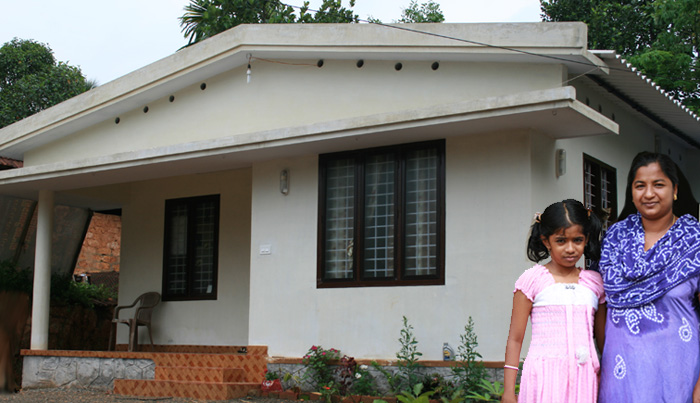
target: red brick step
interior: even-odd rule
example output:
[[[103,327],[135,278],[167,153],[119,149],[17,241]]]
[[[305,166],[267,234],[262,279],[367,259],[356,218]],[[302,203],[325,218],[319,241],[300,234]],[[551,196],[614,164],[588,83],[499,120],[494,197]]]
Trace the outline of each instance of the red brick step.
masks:
[[[205,400],[225,400],[244,397],[248,394],[250,390],[257,389],[260,385],[256,383],[198,382],[189,382],[165,380],[136,380],[118,379],[114,381],[114,393],[121,395],[157,397],[176,397],[191,398]]]

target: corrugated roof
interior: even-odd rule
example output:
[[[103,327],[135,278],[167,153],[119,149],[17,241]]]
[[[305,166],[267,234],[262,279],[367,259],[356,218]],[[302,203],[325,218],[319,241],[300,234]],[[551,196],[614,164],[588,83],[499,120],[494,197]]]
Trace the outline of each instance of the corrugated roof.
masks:
[[[0,156],[0,169],[4,169],[19,168],[23,167],[23,161],[13,159],[5,157]]]
[[[678,100],[673,98],[650,78],[633,66],[620,55],[613,51],[592,50],[591,52],[606,62],[610,69],[609,74],[588,75],[592,80],[604,87],[633,108],[656,122],[671,133],[679,137],[696,148],[700,149],[700,117],[684,105]]]

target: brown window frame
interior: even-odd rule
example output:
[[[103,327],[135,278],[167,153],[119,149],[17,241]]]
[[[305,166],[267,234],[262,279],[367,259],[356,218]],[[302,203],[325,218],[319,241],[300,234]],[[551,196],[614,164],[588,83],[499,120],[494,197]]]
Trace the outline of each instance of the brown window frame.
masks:
[[[163,255],[162,298],[165,301],[217,300],[219,230],[220,208],[220,194],[172,199],[165,200],[164,246]],[[208,293],[198,293],[193,290],[195,281],[194,276],[196,241],[196,225],[195,212],[198,205],[214,201],[215,203],[213,237],[213,243],[212,262],[213,266],[212,281],[212,291]],[[187,251],[186,268],[185,292],[181,294],[176,294],[168,292],[170,251],[171,243],[171,222],[169,218],[176,207],[184,204],[187,208],[187,236],[186,247]]]
[[[604,220],[604,230],[610,224],[615,222],[618,214],[617,209],[618,200],[617,187],[617,172],[615,168],[591,156],[583,153],[583,182],[584,206],[591,209],[595,213],[603,220],[607,214],[601,205],[603,201],[602,192],[602,172],[606,171],[608,175],[613,180],[609,180],[609,185],[611,200],[609,200],[610,210],[607,220]],[[591,192],[589,192],[587,180],[587,172],[586,167],[588,163],[592,168],[595,182]],[[591,200],[592,198],[593,206],[591,206]]]
[[[445,140],[431,141],[326,154],[319,155],[319,196],[317,262],[317,288],[395,286],[445,285]],[[405,165],[407,152],[431,148],[437,150],[436,207],[436,241],[435,274],[411,276],[405,273],[405,234],[406,169]],[[396,157],[394,168],[395,179],[393,195],[394,234],[388,238],[393,238],[393,276],[380,278],[374,277],[363,277],[362,263],[364,259],[364,201],[364,170],[367,156],[391,153]],[[327,176],[328,162],[351,158],[354,162],[353,234],[352,247],[358,251],[352,253],[352,278],[333,279],[325,278],[326,266],[325,257]]]

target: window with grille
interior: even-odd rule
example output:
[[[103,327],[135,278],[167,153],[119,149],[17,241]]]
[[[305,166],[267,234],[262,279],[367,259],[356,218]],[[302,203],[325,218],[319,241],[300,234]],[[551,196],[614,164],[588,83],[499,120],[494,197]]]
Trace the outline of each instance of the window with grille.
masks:
[[[438,141],[322,155],[320,159],[319,244],[318,287],[329,287],[444,284],[444,141]]]
[[[614,222],[617,216],[617,191],[616,170],[608,165],[585,154],[584,155],[584,206],[595,212],[604,224],[603,228],[607,229],[608,223]]]
[[[218,253],[219,205],[219,195],[206,196],[165,200],[165,231],[163,285],[162,294],[164,300],[191,300],[216,299],[217,293]]]

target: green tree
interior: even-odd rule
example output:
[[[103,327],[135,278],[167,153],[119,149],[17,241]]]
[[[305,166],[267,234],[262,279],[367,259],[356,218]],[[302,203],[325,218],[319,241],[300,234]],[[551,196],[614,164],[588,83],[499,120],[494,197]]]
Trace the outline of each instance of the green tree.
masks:
[[[339,0],[324,0],[318,11],[313,14],[309,14],[309,2],[305,1],[297,16],[293,7],[285,4],[278,0],[190,0],[190,4],[185,7],[185,14],[179,19],[183,34],[188,40],[188,46],[198,42],[241,24],[268,23],[351,23],[359,21],[359,17],[353,13],[354,0],[350,1],[349,8],[344,8]]]
[[[653,43],[658,33],[654,25],[653,10],[653,0],[541,0],[542,17],[544,21],[584,21],[588,26],[588,48],[593,49],[613,49],[626,55],[632,54],[642,50]]]
[[[431,0],[425,3],[418,4],[417,0],[411,0],[409,7],[403,10],[401,18],[397,21],[400,23],[440,23],[445,21],[445,17],[440,9],[440,5]]]
[[[588,24],[588,47],[592,49],[614,49],[670,94],[696,112],[700,112],[700,72],[698,68],[698,36],[700,32],[700,0],[540,0],[543,21],[582,21]]]
[[[95,86],[94,81],[87,81],[79,68],[55,60],[52,50],[46,45],[30,40],[15,39],[4,44],[0,49],[0,128],[4,127],[74,96],[86,91]]]
[[[700,35],[700,0],[655,0],[654,5],[654,21],[658,30],[658,34],[651,46],[629,57],[629,61],[640,69],[674,97],[682,101],[684,105],[696,112],[700,112],[700,69],[698,55],[700,51],[698,35]]]

